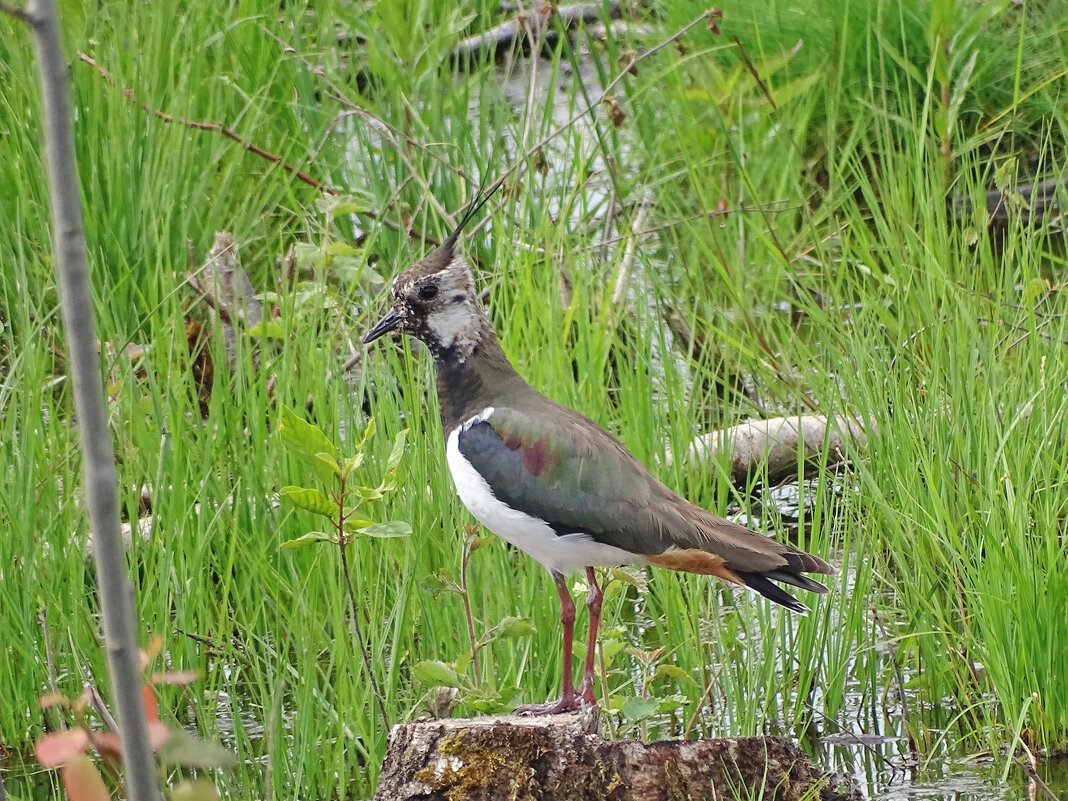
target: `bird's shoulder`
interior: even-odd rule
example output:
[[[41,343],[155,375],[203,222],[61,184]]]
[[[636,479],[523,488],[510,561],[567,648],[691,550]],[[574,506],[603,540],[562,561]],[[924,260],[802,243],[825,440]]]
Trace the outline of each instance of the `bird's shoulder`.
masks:
[[[568,407],[546,400],[535,404],[511,403],[489,406],[457,427],[455,445],[460,454],[478,472],[495,496],[509,505],[551,522],[562,530],[605,531],[635,525],[646,528],[650,508],[664,503],[675,495],[615,438],[593,421]]]

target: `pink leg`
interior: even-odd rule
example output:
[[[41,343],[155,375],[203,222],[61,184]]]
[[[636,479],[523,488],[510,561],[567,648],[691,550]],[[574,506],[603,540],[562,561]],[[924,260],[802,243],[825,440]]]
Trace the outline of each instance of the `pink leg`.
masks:
[[[579,689],[579,694],[585,703],[591,705],[596,705],[596,697],[594,691],[594,670],[596,645],[600,622],[603,597],[603,589],[597,585],[595,570],[591,567],[586,567],[586,575],[589,587],[589,593],[587,599],[587,605],[589,613],[589,630],[586,653],[585,669],[582,682]]]
[[[553,576],[557,589],[561,606],[561,619],[563,631],[562,669],[563,673],[561,700],[575,694],[572,675],[572,657],[574,630],[574,624],[576,617],[576,610],[574,602],[566,585],[564,576],[555,572]]]
[[[567,588],[564,576],[554,572],[552,576],[557,588],[561,606],[561,619],[563,630],[563,671],[562,692],[558,701],[541,704],[521,706],[515,710],[516,714],[537,715],[554,714],[574,711],[581,708],[584,699],[575,689],[572,676],[572,658],[574,627],[576,612],[574,602]]]

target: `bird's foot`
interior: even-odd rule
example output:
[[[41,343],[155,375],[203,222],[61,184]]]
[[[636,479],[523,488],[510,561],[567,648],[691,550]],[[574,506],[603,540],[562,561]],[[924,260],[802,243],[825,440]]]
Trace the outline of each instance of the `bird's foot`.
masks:
[[[577,693],[580,697],[584,705],[591,706],[596,706],[597,702],[594,690],[594,677],[592,671],[584,675],[583,680],[578,689]]]
[[[596,705],[596,700],[593,696],[592,685],[588,692],[578,692],[573,689],[569,692],[565,691],[557,701],[538,704],[524,705],[516,708],[512,714],[524,716],[539,716],[577,712],[589,707]]]

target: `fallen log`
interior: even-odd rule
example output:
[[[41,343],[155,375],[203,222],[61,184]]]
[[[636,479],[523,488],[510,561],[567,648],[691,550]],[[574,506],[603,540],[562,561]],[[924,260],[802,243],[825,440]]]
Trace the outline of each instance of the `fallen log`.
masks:
[[[718,430],[698,437],[691,443],[685,458],[690,464],[699,464],[718,459],[724,452],[729,456],[731,479],[739,482],[756,470],[766,467],[769,479],[774,481],[797,470],[798,461],[813,463],[825,458],[828,466],[848,461],[867,441],[866,431],[859,421],[845,416],[802,415],[759,420],[748,420],[728,429]]]
[[[393,727],[375,797],[376,801],[486,801],[504,799],[555,801],[666,801],[674,799],[760,799],[782,801],[818,797],[826,801],[859,799],[859,793],[818,769],[793,741],[772,737],[759,737],[647,742],[605,740],[598,735],[599,710],[595,708],[576,714],[538,717],[506,716],[469,719],[424,720]]]
[[[607,2],[579,2],[562,6],[548,3],[529,10],[516,10],[515,16],[481,33],[465,38],[454,46],[450,55],[454,62],[461,64],[480,57],[487,53],[498,54],[518,43],[526,48],[531,39],[552,44],[556,41],[557,33],[551,25],[553,18],[559,20],[565,31],[583,23],[597,23],[603,26],[603,18],[606,13],[611,18],[619,18],[620,10],[615,0]]]

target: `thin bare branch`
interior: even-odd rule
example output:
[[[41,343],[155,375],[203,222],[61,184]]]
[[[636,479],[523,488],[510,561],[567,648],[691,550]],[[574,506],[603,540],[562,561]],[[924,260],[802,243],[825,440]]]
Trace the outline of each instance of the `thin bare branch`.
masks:
[[[56,0],[36,0],[31,16],[20,15],[31,23],[40,75],[45,125],[45,149],[51,203],[56,272],[82,450],[86,505],[97,540],[94,552],[100,607],[112,690],[119,719],[124,770],[131,798],[147,801],[159,799],[159,784],[147,734],[133,601],[133,586],[128,576],[120,525],[116,470],[100,367],[77,171],[69,96],[68,67],[63,51]]]
[[[301,182],[325,194],[337,196],[342,191],[329,186],[308,175],[293,165],[285,161],[283,157],[264,149],[222,124],[192,120],[174,116],[160,110],[152,108],[140,100],[130,89],[118,86],[116,79],[102,66],[82,51],[78,51],[77,55],[82,62],[92,67],[110,84],[119,88],[129,101],[166,123],[172,123],[193,129],[218,133],[230,139],[249,151],[273,163],[278,164]],[[425,236],[420,232],[389,219],[383,217],[373,210],[361,210],[360,214],[392,229],[433,245],[440,244],[435,238]]]

